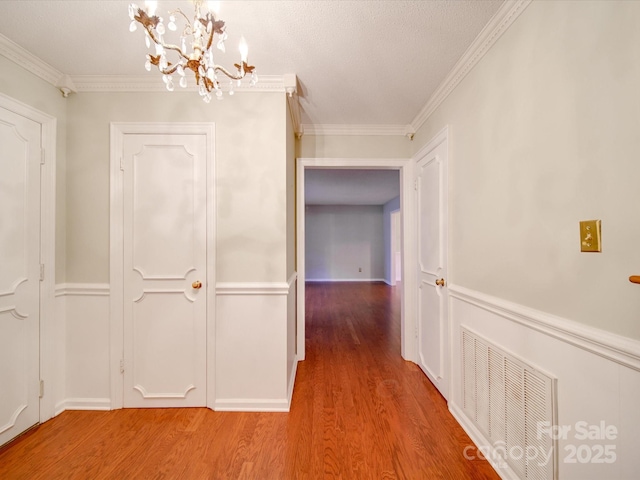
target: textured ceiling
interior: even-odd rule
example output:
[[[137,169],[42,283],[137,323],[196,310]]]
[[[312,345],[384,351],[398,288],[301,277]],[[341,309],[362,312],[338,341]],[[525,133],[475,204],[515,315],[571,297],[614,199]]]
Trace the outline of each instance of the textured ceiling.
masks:
[[[237,1],[222,1],[220,16],[228,25],[227,55],[218,56],[218,61],[230,67],[237,59],[236,46],[241,35],[245,36],[249,45],[249,61],[256,66],[259,75],[298,74],[303,123],[349,125],[405,125],[411,122],[471,43],[501,5],[502,0],[347,1],[343,0]],[[126,0],[17,0],[0,0],[0,33],[62,72],[71,75],[159,75],[146,72],[143,67],[146,51],[141,30],[130,34]],[[158,14],[179,7],[188,12],[192,11],[189,2],[181,1],[159,1]]]
[[[399,170],[363,170],[341,169],[305,169],[305,204],[310,205],[383,205],[400,194]]]

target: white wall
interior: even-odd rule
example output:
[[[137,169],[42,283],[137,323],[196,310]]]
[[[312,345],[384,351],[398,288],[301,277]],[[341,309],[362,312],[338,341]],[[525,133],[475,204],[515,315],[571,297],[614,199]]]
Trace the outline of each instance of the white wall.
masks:
[[[395,274],[392,270],[391,248],[392,240],[392,228],[391,213],[400,209],[400,198],[399,196],[386,203],[383,207],[383,220],[384,242],[384,281],[389,284],[394,284],[392,279]]]
[[[305,215],[306,224],[305,228],[306,234],[305,241],[306,281],[346,281],[359,280],[363,281],[384,280],[384,246],[382,206],[307,205]]]
[[[411,142],[407,137],[390,135],[386,136],[364,135],[355,136],[351,135],[303,135],[299,142],[299,152],[298,157],[307,158],[411,158]]]
[[[559,443],[559,479],[635,479],[640,468],[640,417],[636,406],[640,384],[640,287],[627,281],[629,275],[640,272],[640,223],[638,219],[640,164],[637,157],[640,145],[637,127],[640,123],[640,28],[640,2],[612,2],[533,1],[416,133],[413,146],[416,152],[447,124],[450,132],[449,199],[450,258],[449,279],[452,360],[450,409],[480,446],[490,446],[463,412],[460,336],[461,326],[471,328],[499,347],[558,378],[558,425],[573,428]],[[579,253],[578,221],[602,219],[603,252],[598,254]],[[618,429],[616,438],[585,441],[576,437],[575,424],[581,421],[598,428],[601,421]],[[596,445],[611,445],[616,455],[615,463],[592,463]],[[571,446],[584,449],[586,461],[567,462]]]
[[[287,104],[284,93],[239,92],[214,105],[207,105],[191,92],[157,93],[80,93],[69,98],[68,116],[67,237],[67,278],[73,282],[91,286],[109,281],[109,122],[215,122],[216,208],[216,278],[218,285],[209,287],[224,292],[217,296],[215,308],[216,340],[216,406],[222,409],[281,409],[287,406],[288,375],[293,369],[293,358],[288,358],[287,337],[292,335],[286,297],[288,274],[293,254],[288,251],[294,243],[288,237],[292,228],[289,203],[293,204],[292,182],[287,159],[293,164],[293,146],[287,138]],[[67,374],[68,396],[87,399],[86,407],[100,403],[111,374],[103,354],[109,348],[109,337],[102,334],[109,325],[109,316],[98,315],[89,317],[71,307],[85,300],[66,299],[69,327],[66,338],[68,358],[84,358],[86,365],[92,366],[93,377],[81,379],[89,373],[72,362],[68,363]],[[256,335],[265,328],[269,329],[269,335]],[[82,392],[77,391],[76,385],[84,385]]]
[[[256,308],[243,317],[247,330],[258,331],[266,317],[276,325],[266,337],[244,337],[231,357],[240,354],[248,368],[236,370],[233,362],[228,362],[221,347],[220,377],[223,394],[241,406],[244,393],[250,393],[256,409],[262,400],[266,409],[271,408],[273,398],[286,408],[290,376],[295,374],[295,307],[288,309],[288,270],[294,267],[294,210],[294,150],[293,131],[286,125],[287,103],[284,93],[241,93],[212,105],[206,105],[190,92],[173,95],[162,93],[79,93],[64,99],[56,88],[0,55],[0,91],[56,117],[58,128],[57,150],[56,297],[55,338],[49,339],[56,354],[56,379],[53,385],[47,380],[47,392],[54,392],[57,412],[70,408],[109,408],[110,386],[109,351],[109,247],[109,122],[185,122],[208,121],[216,123],[217,255],[217,280],[242,292],[232,297]],[[218,328],[234,339],[240,327],[233,314],[216,317]],[[260,383],[260,376],[279,379],[274,383]],[[251,392],[242,389],[247,385],[255,385]],[[245,296],[252,297],[253,303],[243,302]],[[225,313],[223,301],[218,311]]]
[[[627,281],[630,275],[640,273],[640,223],[638,219],[640,164],[640,138],[637,127],[640,123],[640,28],[640,2],[610,1],[576,2],[571,1],[533,1],[419,130],[412,143],[415,152],[447,124],[450,130],[450,282],[612,332],[640,340],[640,287]],[[602,219],[603,253],[580,253],[579,220]]]
[[[154,93],[82,93],[69,97],[68,169],[67,182],[68,207],[67,280],[74,283],[109,282],[109,122],[215,122],[216,126],[217,256],[217,280],[224,282],[268,281],[287,282],[286,139],[286,101],[282,93],[239,92],[214,104],[206,104],[191,92]]]

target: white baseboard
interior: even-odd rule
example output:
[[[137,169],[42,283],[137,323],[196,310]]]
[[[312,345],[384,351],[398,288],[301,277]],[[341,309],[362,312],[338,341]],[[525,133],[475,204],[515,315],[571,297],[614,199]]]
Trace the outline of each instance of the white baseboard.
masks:
[[[291,404],[294,387],[297,371],[298,364],[298,360],[299,359],[295,358],[291,374],[288,383],[288,391],[287,395],[288,401],[288,405],[289,407],[287,411],[289,411]]]
[[[107,411],[111,410],[111,398],[68,398],[56,404],[56,416],[66,410],[86,410]]]
[[[250,412],[288,412],[290,403],[287,399],[216,399],[214,410],[219,411]]]

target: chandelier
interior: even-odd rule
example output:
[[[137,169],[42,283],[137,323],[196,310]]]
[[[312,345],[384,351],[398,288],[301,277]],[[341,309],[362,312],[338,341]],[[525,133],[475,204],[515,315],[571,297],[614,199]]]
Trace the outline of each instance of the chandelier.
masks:
[[[169,12],[169,21],[165,28],[164,19],[156,15],[157,1],[146,1],[144,10],[135,4],[129,4],[130,32],[136,31],[139,23],[144,29],[147,48],[155,47],[155,54],[148,53],[145,65],[147,71],[151,71],[151,65],[155,65],[162,74],[163,81],[170,92],[174,90],[174,75],[179,78],[178,83],[183,88],[187,87],[186,71],[191,70],[194,74],[199,93],[206,103],[210,103],[213,92],[218,99],[222,99],[222,92],[219,77],[220,72],[229,78],[229,94],[233,96],[233,84],[236,80],[239,87],[242,80],[247,74],[251,74],[250,86],[255,86],[257,79],[254,66],[247,65],[248,47],[243,37],[240,43],[241,62],[235,65],[235,73],[214,62],[214,36],[217,40],[216,48],[225,53],[224,43],[227,38],[225,22],[216,17],[218,2],[209,1],[205,10],[203,0],[193,0],[195,12],[192,22],[180,8]],[[178,44],[167,43],[165,39],[166,29],[174,32],[178,30],[177,22],[178,18],[186,22],[180,35]],[[171,54],[173,62],[168,59]]]

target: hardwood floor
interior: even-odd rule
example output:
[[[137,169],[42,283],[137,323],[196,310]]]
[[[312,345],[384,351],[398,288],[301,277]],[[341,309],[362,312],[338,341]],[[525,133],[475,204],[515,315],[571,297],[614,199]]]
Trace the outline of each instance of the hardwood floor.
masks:
[[[499,479],[486,460],[465,460],[463,448],[473,444],[448,411],[444,400],[416,365],[403,361],[400,355],[400,332],[399,289],[380,284],[352,283],[316,284],[310,282],[307,286],[307,359],[299,364],[291,413],[250,413],[214,412],[204,408],[182,409],[127,409],[108,412],[68,411],[27,433],[0,451],[0,479],[6,479],[301,479]]]

